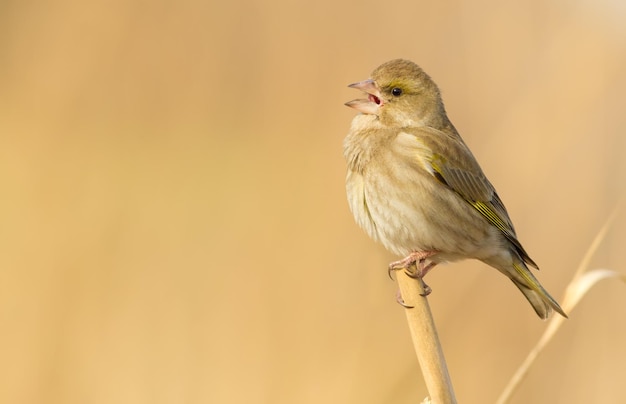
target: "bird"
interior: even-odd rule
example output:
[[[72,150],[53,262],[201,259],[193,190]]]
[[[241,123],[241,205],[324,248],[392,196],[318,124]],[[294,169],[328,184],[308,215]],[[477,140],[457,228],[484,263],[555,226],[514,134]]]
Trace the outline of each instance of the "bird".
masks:
[[[506,275],[524,295],[540,318],[548,319],[553,310],[567,318],[566,314],[555,299],[545,290],[528,267],[539,269],[518,240],[513,224],[502,201],[472,153],[448,118],[438,86],[417,64],[405,59],[395,59],[382,64],[373,71],[369,79],[347,86],[362,91],[367,97],[350,101],[344,104],[360,112],[353,119],[342,147],[347,165],[346,188],[349,207],[358,225],[372,238],[394,254],[405,257],[388,265],[390,271],[414,268],[413,277],[421,279],[438,264],[476,258]]]

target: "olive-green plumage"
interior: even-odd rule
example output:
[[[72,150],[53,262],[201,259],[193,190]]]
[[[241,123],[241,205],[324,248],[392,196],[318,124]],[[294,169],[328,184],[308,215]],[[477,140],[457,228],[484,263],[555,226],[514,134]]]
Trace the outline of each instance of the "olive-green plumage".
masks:
[[[538,268],[518,241],[513,225],[501,200],[469,149],[447,117],[438,87],[422,69],[410,61],[398,59],[385,63],[373,71],[371,79],[349,86],[365,91],[369,98],[350,101],[347,105],[361,112],[354,119],[349,133],[344,142],[344,154],[349,166],[346,183],[349,204],[357,222],[372,238],[380,242],[393,253],[404,256],[415,252],[432,254],[428,259],[434,264],[468,258],[481,260],[509,277],[525,296],[541,318],[547,318],[553,309],[566,316],[559,305],[540,284],[527,267]]]

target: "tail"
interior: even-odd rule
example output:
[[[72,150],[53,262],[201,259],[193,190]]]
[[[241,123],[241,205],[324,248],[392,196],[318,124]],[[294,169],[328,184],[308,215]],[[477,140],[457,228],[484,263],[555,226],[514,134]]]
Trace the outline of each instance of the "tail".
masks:
[[[533,307],[540,318],[547,319],[550,315],[553,309],[567,319],[567,316],[555,299],[546,291],[524,263],[520,260],[513,263],[514,273],[507,274],[514,283],[524,295]]]

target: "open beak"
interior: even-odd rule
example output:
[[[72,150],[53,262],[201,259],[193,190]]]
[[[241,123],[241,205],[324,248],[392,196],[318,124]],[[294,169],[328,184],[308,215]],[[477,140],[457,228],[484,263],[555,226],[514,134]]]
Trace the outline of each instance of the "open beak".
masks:
[[[368,94],[368,99],[356,99],[345,103],[345,105],[363,113],[377,115],[379,114],[379,108],[383,106],[383,103],[380,92],[374,80],[371,79],[351,84],[348,87],[357,89],[363,91]]]

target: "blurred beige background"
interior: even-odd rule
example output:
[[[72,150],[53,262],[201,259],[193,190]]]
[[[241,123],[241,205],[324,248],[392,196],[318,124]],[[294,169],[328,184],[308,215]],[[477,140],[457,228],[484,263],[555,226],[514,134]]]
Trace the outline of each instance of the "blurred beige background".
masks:
[[[506,202],[522,242],[543,270],[537,276],[558,300],[588,247],[626,186],[626,8],[620,1],[438,2],[310,2],[90,1],[65,0],[53,2],[0,2],[0,403],[418,403],[426,394],[410,342],[403,310],[395,303],[395,285],[387,278],[386,265],[394,257],[368,239],[354,223],[345,200],[342,142],[354,113],[342,104],[359,95],[345,85],[366,78],[379,63],[399,56],[417,61],[441,86],[449,114]],[[439,267],[429,277],[430,299],[460,403],[492,403],[545,327],[511,283],[492,269],[473,261]],[[606,280],[590,292],[534,367],[512,402],[516,403],[626,403],[626,285]],[[626,212],[622,209],[591,265],[625,271]]]

